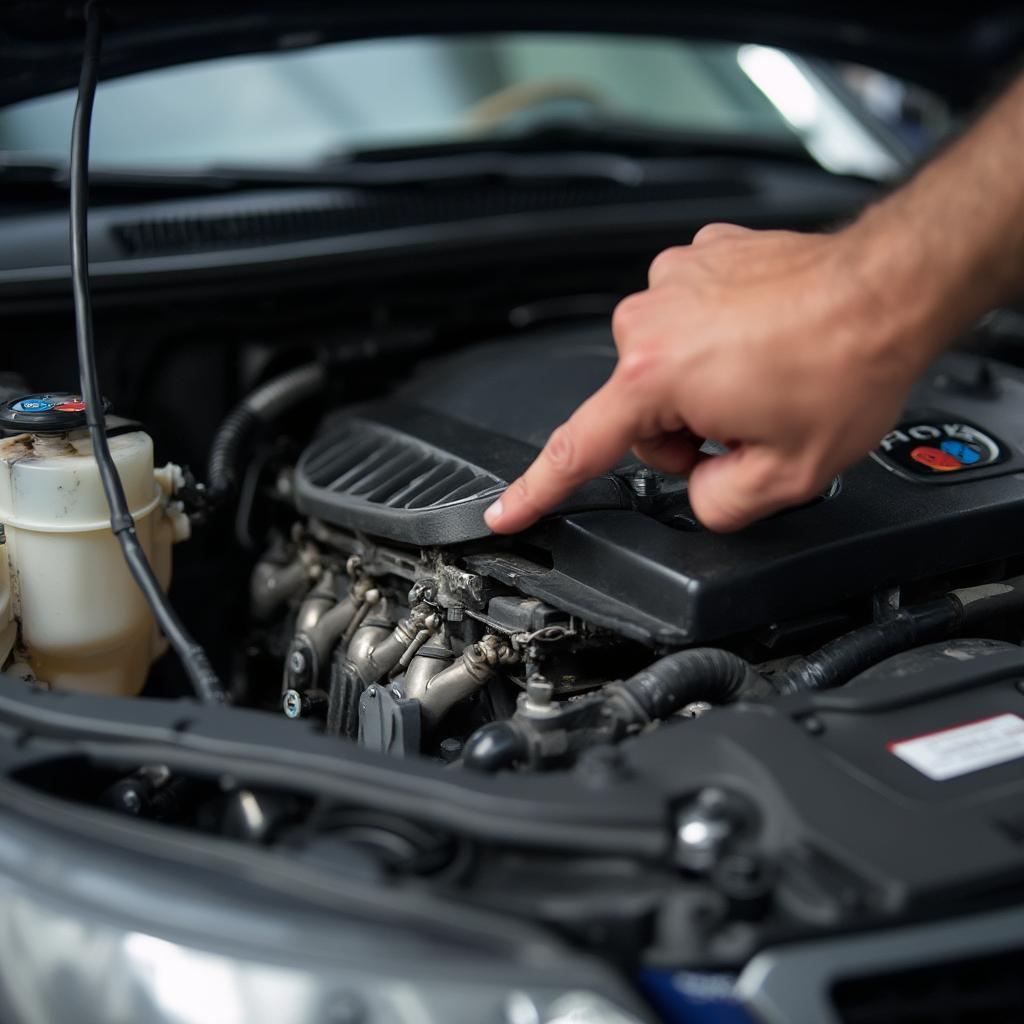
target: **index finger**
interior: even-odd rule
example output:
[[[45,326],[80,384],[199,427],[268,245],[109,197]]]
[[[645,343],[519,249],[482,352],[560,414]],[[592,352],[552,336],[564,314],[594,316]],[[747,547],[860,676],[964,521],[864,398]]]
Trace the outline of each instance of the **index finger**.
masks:
[[[640,423],[639,412],[630,396],[613,377],[579,407],[570,418],[553,432],[541,452],[524,474],[509,486],[503,494],[485,513],[486,524],[496,533],[513,533],[524,529],[552,510],[582,484],[617,464],[638,436]]]

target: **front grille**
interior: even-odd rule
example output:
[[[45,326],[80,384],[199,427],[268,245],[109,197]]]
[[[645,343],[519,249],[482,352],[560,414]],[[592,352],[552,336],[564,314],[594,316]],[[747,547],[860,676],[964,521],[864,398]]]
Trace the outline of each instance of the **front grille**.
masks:
[[[894,972],[848,979],[838,982],[832,989],[833,1002],[842,1024],[1022,1024],[1024,1020],[1024,951],[1023,947],[1014,951],[936,964]]]

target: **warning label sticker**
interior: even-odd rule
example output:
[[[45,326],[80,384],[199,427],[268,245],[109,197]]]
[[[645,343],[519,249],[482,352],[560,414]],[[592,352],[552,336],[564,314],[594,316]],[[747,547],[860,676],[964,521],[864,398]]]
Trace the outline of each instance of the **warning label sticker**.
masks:
[[[1024,757],[1024,718],[1012,713],[1006,713],[888,744],[888,749],[906,763],[933,780],[942,781]]]

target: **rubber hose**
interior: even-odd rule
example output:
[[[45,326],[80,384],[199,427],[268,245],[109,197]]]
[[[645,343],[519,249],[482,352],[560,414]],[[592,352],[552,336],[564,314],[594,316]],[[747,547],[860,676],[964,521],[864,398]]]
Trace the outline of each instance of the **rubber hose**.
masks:
[[[621,731],[629,727],[666,719],[692,702],[703,701],[714,704],[730,703],[742,695],[753,696],[769,696],[775,692],[765,679],[746,660],[731,652],[715,648],[693,648],[666,656],[630,678],[608,686],[605,712],[617,725]]]
[[[507,721],[496,721],[482,726],[475,731],[466,743],[462,759],[464,767],[487,773],[492,773],[513,767],[517,762],[525,758],[527,752],[525,738]]]
[[[841,685],[880,661],[916,646],[950,637],[965,627],[974,628],[994,616],[1008,612],[1019,612],[1024,606],[1024,577],[1016,577],[1002,582],[959,589],[933,601],[899,610],[890,618],[855,630],[826,644],[814,653],[800,659],[773,677],[772,682],[781,693],[827,689]]]
[[[884,621],[864,626],[827,643],[814,653],[800,658],[772,678],[780,693],[787,693],[835,688],[879,661],[912,647],[948,636],[958,628],[961,622],[961,606],[955,598],[947,596],[920,606],[903,609]]]
[[[272,421],[289,408],[318,391],[323,385],[325,377],[323,367],[318,363],[310,363],[286,372],[262,384],[243,399],[228,415],[218,429],[211,447],[207,472],[208,491],[212,500],[219,501],[230,495],[234,489],[242,449],[258,425]]]

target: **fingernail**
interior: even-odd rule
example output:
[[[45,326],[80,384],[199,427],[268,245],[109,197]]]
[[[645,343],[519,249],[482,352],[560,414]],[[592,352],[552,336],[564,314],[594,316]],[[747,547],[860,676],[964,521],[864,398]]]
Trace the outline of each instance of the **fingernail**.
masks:
[[[500,520],[503,514],[503,503],[500,498],[487,508],[484,513],[484,518],[487,525],[493,528]]]

